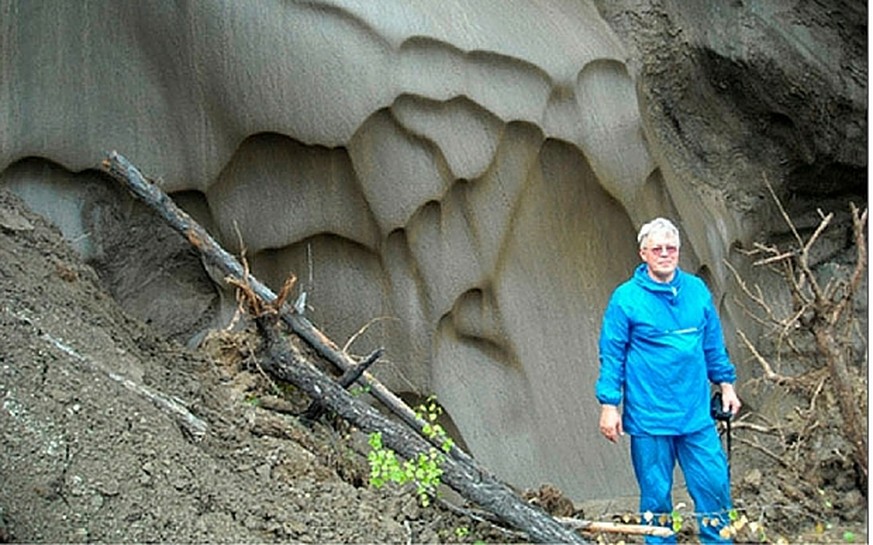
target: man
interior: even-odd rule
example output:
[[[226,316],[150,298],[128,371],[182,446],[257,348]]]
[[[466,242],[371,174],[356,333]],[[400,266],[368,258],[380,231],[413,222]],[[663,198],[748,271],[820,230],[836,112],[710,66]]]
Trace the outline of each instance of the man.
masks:
[[[604,314],[600,339],[600,375],[596,385],[596,396],[601,405],[600,431],[609,441],[615,442],[625,433],[629,433],[632,463],[640,490],[640,512],[654,523],[673,510],[671,493],[674,467],[677,461],[682,469],[698,516],[701,540],[706,543],[731,542],[719,535],[720,528],[729,523],[727,513],[731,508],[730,487],[726,458],[710,413],[710,382],[721,388],[723,410],[736,414],[741,405],[733,386],[737,374],[726,353],[720,321],[709,290],[701,279],[678,268],[680,241],[678,229],[668,219],[656,218],[642,227],[638,236],[639,254],[643,262],[629,279],[614,291]],[[647,543],[665,542],[663,538],[647,537]]]

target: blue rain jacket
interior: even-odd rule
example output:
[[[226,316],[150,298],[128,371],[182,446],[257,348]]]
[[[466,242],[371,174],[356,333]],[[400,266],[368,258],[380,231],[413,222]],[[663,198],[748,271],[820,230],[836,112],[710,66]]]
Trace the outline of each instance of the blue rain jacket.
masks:
[[[695,432],[713,424],[709,411],[710,383],[735,382],[737,374],[727,355],[720,321],[707,286],[699,277],[677,269],[671,283],[658,283],[649,276],[644,262],[635,271],[633,277],[614,290],[604,315],[599,343],[600,375],[596,385],[596,397],[601,404],[619,405],[623,403],[622,421],[625,432],[632,435],[681,435]]]

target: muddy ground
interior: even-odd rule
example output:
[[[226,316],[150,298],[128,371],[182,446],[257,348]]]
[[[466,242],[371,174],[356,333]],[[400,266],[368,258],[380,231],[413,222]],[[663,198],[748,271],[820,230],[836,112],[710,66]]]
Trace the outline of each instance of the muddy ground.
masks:
[[[95,270],[81,262],[55,229],[0,190],[0,428],[3,434],[0,461],[0,542],[395,542],[522,542],[525,537],[449,509],[440,503],[421,509],[412,490],[368,487],[364,440],[345,424],[324,420],[309,428],[288,413],[307,405],[292,389],[270,383],[255,364],[257,338],[243,334],[214,334],[196,351],[161,337],[144,324],[126,315],[104,288]],[[866,542],[867,500],[857,491],[850,465],[829,430],[825,420],[797,451],[797,465],[787,467],[769,455],[786,436],[738,428],[734,438],[734,490],[740,513],[759,525],[754,533],[742,529],[743,540],[801,542]],[[611,522],[629,515],[620,502],[606,501],[577,506],[588,517]],[[594,541],[640,541],[635,537],[607,534],[589,536]],[[689,541],[693,523],[686,523],[681,538]],[[205,431],[190,425],[203,422]],[[185,409],[175,415],[168,407]]]

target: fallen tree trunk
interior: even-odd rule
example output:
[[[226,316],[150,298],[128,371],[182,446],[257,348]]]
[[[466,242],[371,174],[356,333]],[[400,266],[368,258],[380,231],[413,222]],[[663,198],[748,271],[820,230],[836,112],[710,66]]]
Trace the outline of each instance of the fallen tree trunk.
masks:
[[[266,340],[267,356],[261,362],[262,368],[275,377],[296,386],[344,419],[366,432],[380,431],[384,444],[407,459],[414,459],[421,453],[427,453],[434,447],[418,435],[383,415],[371,406],[349,394],[341,385],[322,374],[310,364],[279,335],[272,316],[267,315],[257,318],[258,326]],[[524,501],[506,485],[490,477],[479,474],[468,466],[446,456],[441,466],[443,473],[441,480],[469,500],[499,516],[503,520],[526,533],[535,541],[549,543],[585,543],[581,536],[566,528],[538,507]]]
[[[343,387],[292,353],[286,342],[282,348],[275,338],[277,334],[274,327],[265,327],[273,340],[269,344],[274,353],[265,366],[272,374],[297,386],[323,405],[365,431],[382,431],[384,443],[407,458],[412,458],[434,446],[442,447],[421,435],[425,422],[417,417],[410,408],[368,373],[364,372],[359,379],[377,399],[405,422],[414,433],[390,420],[365,403],[352,397]],[[564,527],[539,508],[526,502],[454,445],[443,465],[444,482],[469,500],[492,512],[501,519],[526,533],[535,541],[548,542],[586,543],[580,535]],[[102,164],[103,169],[162,217],[200,252],[207,263],[234,279],[244,283],[259,297],[270,304],[276,300],[276,295],[266,286],[248,274],[240,262],[225,250],[198,224],[186,213],[177,207],[169,196],[143,176],[138,169],[117,152],[112,152]],[[279,310],[279,317],[290,329],[326,359],[344,371],[353,370],[357,364],[305,318],[284,304]]]
[[[208,232],[175,204],[165,192],[145,178],[141,172],[123,156],[114,151],[100,164],[104,171],[121,183],[135,196],[161,216],[169,225],[185,237],[193,247],[197,249],[208,264],[238,282],[246,283],[256,295],[266,302],[273,303],[276,299],[276,294],[259,280],[247,274],[242,264],[231,254],[222,248]],[[283,322],[321,356],[342,371],[347,372],[356,368],[357,363],[308,320],[287,304],[282,304],[278,310]],[[366,370],[357,380],[366,388],[372,396],[420,435],[426,424],[411,408]],[[484,475],[490,472],[454,444],[449,452],[451,457],[474,468]],[[433,439],[422,436],[440,449],[440,444]]]

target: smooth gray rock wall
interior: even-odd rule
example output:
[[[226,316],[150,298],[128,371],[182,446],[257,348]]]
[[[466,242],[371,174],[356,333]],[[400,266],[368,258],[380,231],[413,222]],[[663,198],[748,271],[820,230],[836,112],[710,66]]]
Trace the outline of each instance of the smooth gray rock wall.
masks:
[[[241,238],[256,273],[277,288],[290,272],[308,294],[309,316],[333,338],[358,355],[385,345],[388,357],[375,372],[396,391],[436,395],[449,411],[473,454],[502,477],[521,487],[552,482],[576,499],[635,494],[626,447],[612,447],[599,437],[593,387],[598,368],[596,343],[601,313],[610,292],[637,263],[634,230],[654,214],[677,217],[688,237],[682,266],[706,271],[720,301],[726,281],[721,261],[734,241],[747,239],[759,223],[746,224],[751,209],[732,204],[732,184],[715,192],[664,132],[648,87],[643,43],[627,48],[590,2],[577,0],[293,1],[223,2],[0,0],[0,180],[23,193],[34,208],[55,219],[93,260],[107,257],[98,226],[81,218],[89,196],[80,187],[104,180],[93,171],[107,150],[118,150],[171,192],[230,248],[239,251]],[[149,300],[176,306],[187,328],[202,323],[201,314],[228,319],[233,298],[218,310],[201,296],[182,298],[177,291],[152,283]],[[137,279],[157,263],[131,258],[124,266]],[[128,306],[148,319],[155,313],[140,294]],[[135,214],[119,204],[119,223]]]

